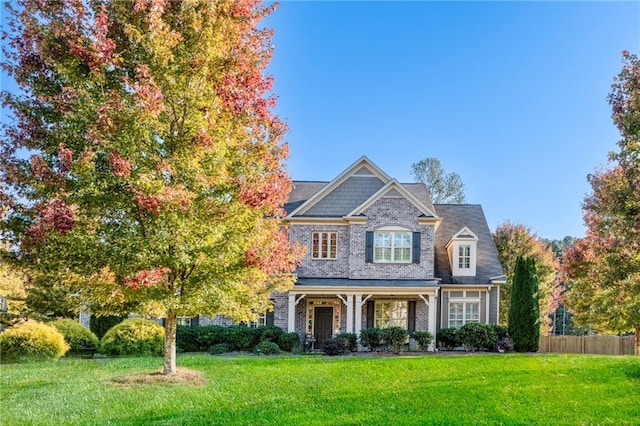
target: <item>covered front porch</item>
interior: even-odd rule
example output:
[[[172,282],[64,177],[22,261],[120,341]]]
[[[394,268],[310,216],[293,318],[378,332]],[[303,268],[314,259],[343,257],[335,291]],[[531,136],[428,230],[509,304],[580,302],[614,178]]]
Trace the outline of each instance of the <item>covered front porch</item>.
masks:
[[[361,330],[366,327],[375,327],[384,328],[392,326],[400,326],[410,331],[421,330],[429,331],[435,336],[436,330],[437,304],[439,287],[437,281],[429,280],[361,280],[339,279],[299,279],[293,289],[288,293],[287,320],[287,328],[289,332],[296,332],[303,336],[312,336],[317,346],[341,333],[352,333],[359,335]]]

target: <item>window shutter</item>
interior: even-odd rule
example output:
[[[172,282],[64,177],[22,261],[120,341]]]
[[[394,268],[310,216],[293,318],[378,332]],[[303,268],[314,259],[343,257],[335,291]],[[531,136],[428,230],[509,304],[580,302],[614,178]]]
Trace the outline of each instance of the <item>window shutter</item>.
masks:
[[[408,304],[408,323],[407,328],[409,332],[409,333],[413,333],[415,331],[416,317],[416,301],[409,301]]]
[[[270,311],[266,313],[266,321],[265,319],[266,324],[264,325],[274,325],[274,320],[275,318],[274,311]]]
[[[365,262],[368,263],[373,263],[373,253],[374,237],[374,233],[371,231],[366,231],[365,252]]]
[[[367,301],[366,325],[367,329],[368,328],[374,327],[375,309],[375,302],[373,301]]]
[[[421,239],[421,233],[419,232],[413,232],[412,241],[412,262],[415,263],[420,263],[420,259]]]

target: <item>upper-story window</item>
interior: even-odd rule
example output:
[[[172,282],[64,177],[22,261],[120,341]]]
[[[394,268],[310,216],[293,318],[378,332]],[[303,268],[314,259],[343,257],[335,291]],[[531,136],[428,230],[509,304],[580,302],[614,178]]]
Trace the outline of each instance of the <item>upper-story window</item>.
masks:
[[[420,263],[421,239],[420,232],[413,232],[401,227],[390,226],[377,229],[376,231],[366,231],[365,250],[365,263]]]
[[[337,232],[313,232],[312,239],[312,259],[336,259],[337,255]]]
[[[374,232],[374,262],[378,262],[407,263],[411,262],[411,247],[412,233],[408,231],[387,231],[383,230]]]
[[[446,245],[448,253],[453,276],[476,276],[476,271],[477,247],[478,238],[469,228],[465,227],[452,237]]]
[[[471,245],[466,244],[462,245],[461,243],[458,248],[458,267],[461,269],[470,269],[471,265]]]

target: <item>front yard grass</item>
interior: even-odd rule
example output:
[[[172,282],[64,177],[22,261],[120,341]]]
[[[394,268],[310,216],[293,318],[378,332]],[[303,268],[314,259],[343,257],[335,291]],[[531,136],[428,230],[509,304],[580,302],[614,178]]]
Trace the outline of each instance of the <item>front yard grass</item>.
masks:
[[[496,354],[492,355],[365,357],[280,356],[276,357],[187,355],[179,357],[178,366],[203,373],[206,383],[198,385],[144,383],[126,386],[114,384],[115,378],[159,370],[163,364],[161,358],[67,359],[52,363],[0,365],[0,425],[148,425],[235,424],[258,425],[315,424],[319,425],[390,424],[640,424],[640,360],[636,357]]]

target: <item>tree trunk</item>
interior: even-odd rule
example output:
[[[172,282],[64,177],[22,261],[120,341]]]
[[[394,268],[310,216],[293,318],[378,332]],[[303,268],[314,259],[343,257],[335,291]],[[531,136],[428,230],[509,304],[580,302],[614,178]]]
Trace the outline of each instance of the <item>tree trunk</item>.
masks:
[[[176,346],[177,314],[172,310],[168,310],[165,320],[165,329],[164,352],[164,365],[163,374],[167,375],[176,374]]]
[[[640,324],[636,325],[635,329],[634,348],[634,355],[639,356],[640,356]]]

